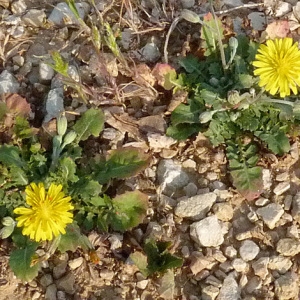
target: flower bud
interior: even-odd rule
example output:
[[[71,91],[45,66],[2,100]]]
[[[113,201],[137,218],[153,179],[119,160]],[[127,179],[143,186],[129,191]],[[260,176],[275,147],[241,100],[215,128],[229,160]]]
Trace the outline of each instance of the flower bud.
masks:
[[[72,143],[75,139],[77,135],[75,131],[71,131],[67,133],[64,138],[64,145],[67,145]]]
[[[57,129],[58,135],[62,136],[66,133],[67,127],[67,119],[65,115],[66,114],[61,114],[57,119]]]

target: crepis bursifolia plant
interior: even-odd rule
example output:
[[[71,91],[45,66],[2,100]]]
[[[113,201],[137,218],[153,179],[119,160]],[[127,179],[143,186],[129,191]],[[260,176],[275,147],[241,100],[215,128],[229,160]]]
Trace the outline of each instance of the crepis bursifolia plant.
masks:
[[[188,91],[188,97],[186,103],[181,103],[172,111],[171,124],[167,131],[169,136],[182,140],[201,132],[208,137],[214,147],[222,146],[226,151],[228,166],[233,184],[244,197],[249,200],[257,198],[263,191],[262,181],[261,153],[268,151],[280,156],[290,151],[290,137],[299,131],[299,100],[295,97],[298,93],[300,81],[300,52],[297,44],[290,37],[270,39],[265,43],[259,44],[242,35],[232,36],[228,38],[224,35],[224,28],[221,21],[215,14],[212,6],[212,12],[204,15],[202,19],[194,13],[187,10],[183,11],[182,19],[202,25],[201,30],[200,48],[203,52],[203,58],[190,55],[179,60],[181,68],[177,71],[169,65],[160,65],[155,67],[162,78],[161,85],[175,92],[180,89]]]
[[[90,108],[78,118],[74,125],[70,129],[65,111],[57,116],[57,132],[52,136],[48,136],[48,142],[52,143],[51,149],[44,147],[45,137],[41,140],[25,117],[15,116],[12,128],[6,131],[11,133],[11,138],[7,143],[0,145],[0,181],[1,185],[0,196],[0,213],[2,225],[0,233],[2,239],[9,238],[13,241],[14,249],[10,254],[9,264],[16,276],[24,281],[29,281],[37,276],[43,261],[48,259],[56,252],[74,251],[79,247],[90,254],[91,261],[97,262],[94,248],[86,236],[80,232],[82,227],[87,230],[96,229],[103,231],[114,230],[123,232],[136,226],[144,220],[148,205],[148,196],[138,190],[130,191],[111,197],[105,193],[109,186],[114,184],[114,180],[121,180],[135,175],[144,169],[149,163],[149,156],[139,149],[130,147],[113,150],[106,156],[87,157],[82,146],[91,136],[99,137],[104,126],[104,115],[100,109]],[[5,129],[5,114],[0,121],[1,126]],[[8,107],[5,113],[9,114]]]

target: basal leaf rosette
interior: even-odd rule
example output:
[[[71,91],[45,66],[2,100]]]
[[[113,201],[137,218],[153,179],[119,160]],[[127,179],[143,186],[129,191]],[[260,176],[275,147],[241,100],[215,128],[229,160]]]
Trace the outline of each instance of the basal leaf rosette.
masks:
[[[289,96],[291,89],[295,96],[298,92],[298,88],[300,85],[300,52],[298,48],[298,43],[293,43],[293,38],[277,38],[273,40],[267,40],[266,44],[261,44],[255,57],[253,64],[256,68],[253,74],[260,77],[259,84],[260,87],[264,87],[272,96],[279,92],[281,97]]]
[[[27,207],[20,207],[15,209],[14,213],[21,216],[16,218],[17,222],[17,227],[23,227],[22,234],[31,237],[29,238],[38,242],[41,241],[51,240],[60,234],[64,234],[66,233],[65,229],[68,224],[73,222],[73,213],[69,212],[74,208],[70,202],[72,197],[66,196],[62,190],[62,185],[51,184],[48,191],[46,191],[43,183],[36,184],[32,183],[25,188]]]

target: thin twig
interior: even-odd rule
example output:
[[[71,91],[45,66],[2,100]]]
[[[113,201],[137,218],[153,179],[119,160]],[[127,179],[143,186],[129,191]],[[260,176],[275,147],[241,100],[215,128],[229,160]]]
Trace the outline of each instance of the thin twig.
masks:
[[[175,18],[172,23],[166,36],[166,38],[164,46],[164,57],[165,63],[168,63],[168,51],[167,49],[170,36],[173,30],[174,30],[178,23],[182,18],[180,15],[179,17]]]
[[[241,9],[250,8],[255,8],[261,6],[265,5],[263,4],[265,3],[255,3],[251,4],[245,4],[240,6],[225,10],[215,12],[216,15],[219,15],[226,14],[233,11]]]

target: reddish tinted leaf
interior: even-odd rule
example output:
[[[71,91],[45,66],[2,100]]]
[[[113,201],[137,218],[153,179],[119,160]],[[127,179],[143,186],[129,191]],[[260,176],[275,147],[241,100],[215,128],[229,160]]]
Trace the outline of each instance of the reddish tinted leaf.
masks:
[[[167,90],[173,89],[174,85],[170,80],[170,76],[171,77],[174,79],[176,79],[177,75],[175,69],[168,64],[162,64],[158,63],[154,68],[152,71],[152,74],[156,79],[159,85],[160,85],[166,89]]]
[[[236,188],[240,194],[241,194],[248,200],[253,200],[259,197],[263,190],[262,171],[261,167],[257,167],[247,168],[246,166],[242,169],[231,171],[231,175],[233,179],[233,184]]]
[[[26,99],[17,94],[9,94],[6,98],[6,105],[9,111],[9,112],[14,113],[17,115],[24,116],[28,116],[31,111],[30,105],[26,100]]]

